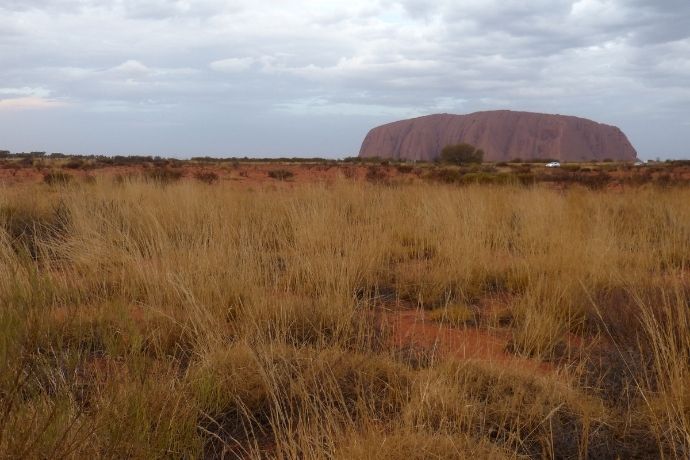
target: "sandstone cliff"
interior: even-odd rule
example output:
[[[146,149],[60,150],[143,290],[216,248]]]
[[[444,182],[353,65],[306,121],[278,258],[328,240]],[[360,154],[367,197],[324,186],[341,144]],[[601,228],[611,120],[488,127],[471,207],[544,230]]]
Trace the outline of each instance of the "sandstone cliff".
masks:
[[[472,113],[467,115],[438,114],[394,122],[372,129],[364,139],[359,156],[428,161],[435,159],[446,145],[462,143],[468,143],[485,150],[485,161],[506,161],[518,158],[525,160],[551,158],[562,161],[613,160],[634,160],[637,156],[636,151],[620,128],[577,117],[510,111],[504,110]]]

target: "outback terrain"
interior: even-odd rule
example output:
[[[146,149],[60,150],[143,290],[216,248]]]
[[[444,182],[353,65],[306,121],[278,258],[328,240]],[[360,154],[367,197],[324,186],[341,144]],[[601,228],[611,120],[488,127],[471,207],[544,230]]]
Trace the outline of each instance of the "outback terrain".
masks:
[[[690,451],[690,166],[685,161],[636,165],[621,162],[569,163],[551,170],[539,163],[505,162],[461,166],[368,159],[247,161],[243,160],[16,156],[0,159],[0,458],[329,458],[333,459],[520,458],[688,458]]]

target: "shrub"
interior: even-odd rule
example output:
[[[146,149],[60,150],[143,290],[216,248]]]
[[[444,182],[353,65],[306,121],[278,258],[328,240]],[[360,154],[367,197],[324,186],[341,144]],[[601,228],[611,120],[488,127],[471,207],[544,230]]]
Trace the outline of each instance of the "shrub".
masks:
[[[462,177],[462,173],[458,169],[448,168],[442,168],[438,169],[434,169],[429,173],[428,178],[432,180],[444,183],[456,183],[460,181]]]
[[[23,167],[33,167],[34,163],[34,160],[30,157],[24,157],[17,163]]]
[[[488,184],[495,183],[500,181],[499,176],[490,173],[480,172],[465,174],[461,179],[461,182],[467,184],[467,183]]]
[[[286,169],[278,169],[274,170],[271,170],[267,173],[269,177],[278,180],[284,181],[293,177],[294,175],[295,174],[291,171]]]
[[[656,176],[655,181],[656,184],[663,187],[669,186],[671,182],[671,175],[667,173],[661,173]]]
[[[182,172],[162,167],[157,167],[146,172],[146,178],[149,180],[159,184],[168,184],[180,180],[182,177]]]
[[[219,180],[218,174],[212,171],[199,171],[194,174],[195,179],[201,182],[209,184],[213,184]]]
[[[608,185],[612,181],[612,176],[605,172],[600,172],[594,175],[587,175],[581,174],[576,177],[577,182],[582,185],[592,189],[601,189]]]
[[[403,165],[398,165],[396,168],[399,173],[406,174],[410,173],[413,171],[413,167],[414,166],[405,164]]]
[[[355,168],[349,167],[344,167],[340,169],[344,177],[349,179],[353,179],[357,177],[356,170]]]
[[[383,168],[375,166],[370,166],[367,170],[366,176],[365,176],[368,181],[373,182],[382,182],[386,180],[388,176]]]
[[[484,155],[484,151],[466,143],[445,146],[441,152],[440,159],[442,162],[454,164],[477,163],[482,163]]]
[[[529,161],[532,163],[545,163],[556,162],[560,161],[558,159],[546,157],[547,158],[534,158]]]
[[[73,159],[63,164],[63,168],[70,169],[78,169],[82,168],[85,164],[86,163],[82,160],[78,159]]]
[[[518,165],[513,165],[511,166],[514,171],[518,173],[529,173],[533,170],[529,164],[516,164]]]
[[[524,185],[528,185],[536,183],[536,177],[533,173],[529,172],[521,172],[516,175],[518,182]]]
[[[220,161],[218,160],[220,159],[207,156],[203,156],[199,157],[193,157],[189,160],[193,161],[200,162],[214,163]]]
[[[3,169],[10,170],[12,171],[12,175],[15,176],[18,170],[22,168],[20,164],[17,162],[9,161],[3,163],[2,166]]]

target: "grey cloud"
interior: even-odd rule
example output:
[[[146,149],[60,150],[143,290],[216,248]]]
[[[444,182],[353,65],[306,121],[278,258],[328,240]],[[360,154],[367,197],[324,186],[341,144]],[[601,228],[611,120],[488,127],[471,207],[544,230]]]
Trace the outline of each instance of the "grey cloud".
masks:
[[[56,11],[71,12],[81,8],[83,5],[87,5],[90,2],[79,0],[2,0],[0,3],[0,10],[9,11],[19,11],[21,12],[31,10],[47,10]]]
[[[157,154],[232,153],[291,155],[352,154],[370,125],[438,111],[458,112],[502,108],[569,113],[620,125],[631,134],[642,154],[653,157],[655,148],[681,156],[690,136],[673,127],[690,122],[688,107],[690,80],[689,4],[685,0],[655,1],[629,0],[501,0],[398,0],[332,2],[223,0],[124,0],[101,2],[93,0],[0,1],[0,101],[6,101],[0,116],[0,142],[9,142],[8,147],[23,150],[30,128],[36,131],[30,139],[45,139],[41,150],[149,151]],[[672,135],[644,134],[642,120],[652,114],[665,121]],[[21,116],[9,117],[12,107],[25,107]],[[267,123],[275,136],[264,136]],[[654,128],[663,131],[665,124],[658,122]]]

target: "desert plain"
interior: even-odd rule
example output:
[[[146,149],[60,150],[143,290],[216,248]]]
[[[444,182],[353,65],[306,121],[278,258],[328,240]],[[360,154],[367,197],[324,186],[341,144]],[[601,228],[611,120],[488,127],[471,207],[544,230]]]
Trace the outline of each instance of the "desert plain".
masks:
[[[690,170],[686,161],[638,165],[622,162],[569,163],[551,171],[539,163],[508,162],[463,166],[378,160],[190,160],[47,157],[0,159],[0,458],[416,458],[686,458],[690,453]]]

